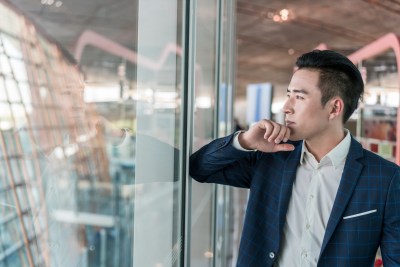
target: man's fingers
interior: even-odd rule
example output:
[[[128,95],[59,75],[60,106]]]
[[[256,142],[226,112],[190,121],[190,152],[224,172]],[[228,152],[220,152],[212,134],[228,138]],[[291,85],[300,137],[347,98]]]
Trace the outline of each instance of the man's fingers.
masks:
[[[274,128],[271,122],[271,121],[266,120],[262,120],[260,126],[261,129],[265,130],[264,135],[264,139],[268,139],[272,132]]]
[[[269,137],[268,136],[268,141],[270,142],[274,142],[277,137],[279,134],[281,130],[281,125],[280,125],[276,123],[272,123],[273,129]]]
[[[280,129],[279,134],[275,137],[274,141],[277,145],[278,144],[283,141],[283,142],[287,142],[288,139],[286,137],[288,133],[287,133],[289,130],[289,137],[290,135],[290,129],[284,126],[281,126]]]
[[[291,151],[295,149],[294,145],[290,144],[276,144],[274,148],[274,152],[283,151]]]
[[[287,142],[289,140],[291,132],[290,128],[285,128],[287,129],[284,136],[283,141],[283,142]]]
[[[262,120],[259,125],[260,129],[264,130],[264,139],[271,143],[273,142],[277,144],[278,144],[283,141],[286,142],[289,140],[290,134],[290,130],[289,128],[285,126],[272,121],[266,120]]]

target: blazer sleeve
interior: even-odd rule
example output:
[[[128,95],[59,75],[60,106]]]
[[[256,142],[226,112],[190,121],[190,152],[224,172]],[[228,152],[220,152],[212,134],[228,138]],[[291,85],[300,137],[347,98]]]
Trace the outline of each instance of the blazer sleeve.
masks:
[[[234,148],[232,143],[234,135],[233,134],[229,136],[217,139],[206,145],[190,156],[189,163],[189,173],[197,182],[215,183],[245,188],[249,188],[251,183],[251,179],[253,175],[255,163],[261,152],[252,152],[242,151]]]
[[[380,244],[384,267],[400,266],[400,172],[398,167],[390,184],[386,202],[382,234],[381,244]]]

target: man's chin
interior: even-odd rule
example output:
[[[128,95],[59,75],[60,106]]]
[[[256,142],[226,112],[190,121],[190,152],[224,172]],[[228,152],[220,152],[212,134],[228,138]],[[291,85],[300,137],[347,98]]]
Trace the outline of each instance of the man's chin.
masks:
[[[295,141],[299,141],[303,140],[303,138],[299,136],[295,135],[290,135],[289,140],[295,142]]]

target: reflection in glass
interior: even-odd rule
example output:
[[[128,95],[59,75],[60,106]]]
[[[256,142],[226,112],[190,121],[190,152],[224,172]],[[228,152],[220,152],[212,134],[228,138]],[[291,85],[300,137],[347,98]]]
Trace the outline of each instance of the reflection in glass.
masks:
[[[144,266],[179,266],[182,248],[181,217],[181,178],[179,174],[181,131],[182,50],[182,1],[158,1],[142,5],[139,18],[137,1],[116,1],[106,9],[121,13],[120,24],[108,25],[109,18],[94,3],[88,2],[87,10],[82,8],[78,13],[76,3],[64,3],[61,7],[82,17],[91,16],[90,20],[79,22],[83,28],[70,40],[63,34],[57,35],[64,30],[63,13],[59,14],[60,22],[54,17],[52,27],[44,27],[50,31],[60,25],[53,33],[55,40],[48,38],[12,7],[0,2],[0,120],[0,151],[1,159],[0,207],[2,216],[0,220],[0,266],[83,266]],[[50,10],[46,8],[37,19],[38,24],[47,23],[46,16]],[[83,45],[80,53],[74,52],[73,40]],[[94,38],[84,39],[90,32],[102,41],[90,43]],[[136,26],[139,20],[142,26],[139,30],[141,39],[137,38]],[[106,27],[116,27],[109,32],[98,27],[99,23]],[[43,8],[38,1],[37,6],[32,3],[31,10]],[[156,28],[164,26],[163,34]],[[175,10],[166,14],[164,10]]]
[[[0,195],[1,212],[0,227],[1,266],[89,266],[97,266],[97,259],[90,259],[89,248],[98,249],[95,239],[101,221],[114,220],[114,217],[98,217],[102,214],[113,215],[115,188],[111,183],[108,166],[103,132],[95,129],[94,122],[98,121],[98,115],[83,105],[81,75],[73,62],[68,59],[55,45],[40,37],[22,17],[16,16],[0,2],[1,18],[8,17],[20,20],[15,32],[3,31],[0,35],[0,111],[1,117],[0,130],[1,172]],[[60,91],[68,88],[70,99]],[[104,225],[102,229],[112,229],[110,223]],[[33,40],[34,45],[26,40]]]

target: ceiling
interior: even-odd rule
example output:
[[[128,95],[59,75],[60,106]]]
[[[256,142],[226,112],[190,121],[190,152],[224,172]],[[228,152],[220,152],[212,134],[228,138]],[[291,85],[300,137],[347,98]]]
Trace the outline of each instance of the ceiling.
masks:
[[[275,88],[275,97],[279,97],[285,94],[287,85],[289,83],[296,58],[302,54],[312,50],[322,43],[326,44],[328,48],[348,55],[384,35],[390,32],[400,35],[400,0],[355,0],[351,1],[343,0],[288,0],[284,1],[280,0],[271,1],[261,0],[237,0],[237,30],[238,60],[236,85],[237,89],[237,96],[244,96],[247,83],[272,82]],[[396,71],[394,53],[390,52],[365,63],[369,72],[374,72],[378,66],[389,65],[388,71]],[[290,13],[284,21],[279,14],[282,9],[287,9]],[[373,79],[374,75],[370,73],[369,77]]]
[[[279,98],[284,96],[292,73],[294,62],[298,56],[315,48],[321,43],[325,43],[329,48],[347,55],[368,44],[380,37],[390,32],[400,35],[400,0],[293,0],[237,0],[237,42],[236,97],[241,98],[245,96],[247,84],[271,82],[275,88],[274,97]],[[78,37],[85,29],[89,28],[135,51],[136,29],[132,29],[137,11],[137,7],[132,0],[115,1],[111,0],[72,0],[66,1],[58,8],[54,7],[62,1],[52,0],[9,0],[21,10],[52,37],[68,49],[73,47]],[[375,70],[396,72],[393,53],[388,53],[367,62],[369,77],[374,77]],[[107,66],[114,67],[111,58]],[[92,58],[96,58],[94,53]]]

